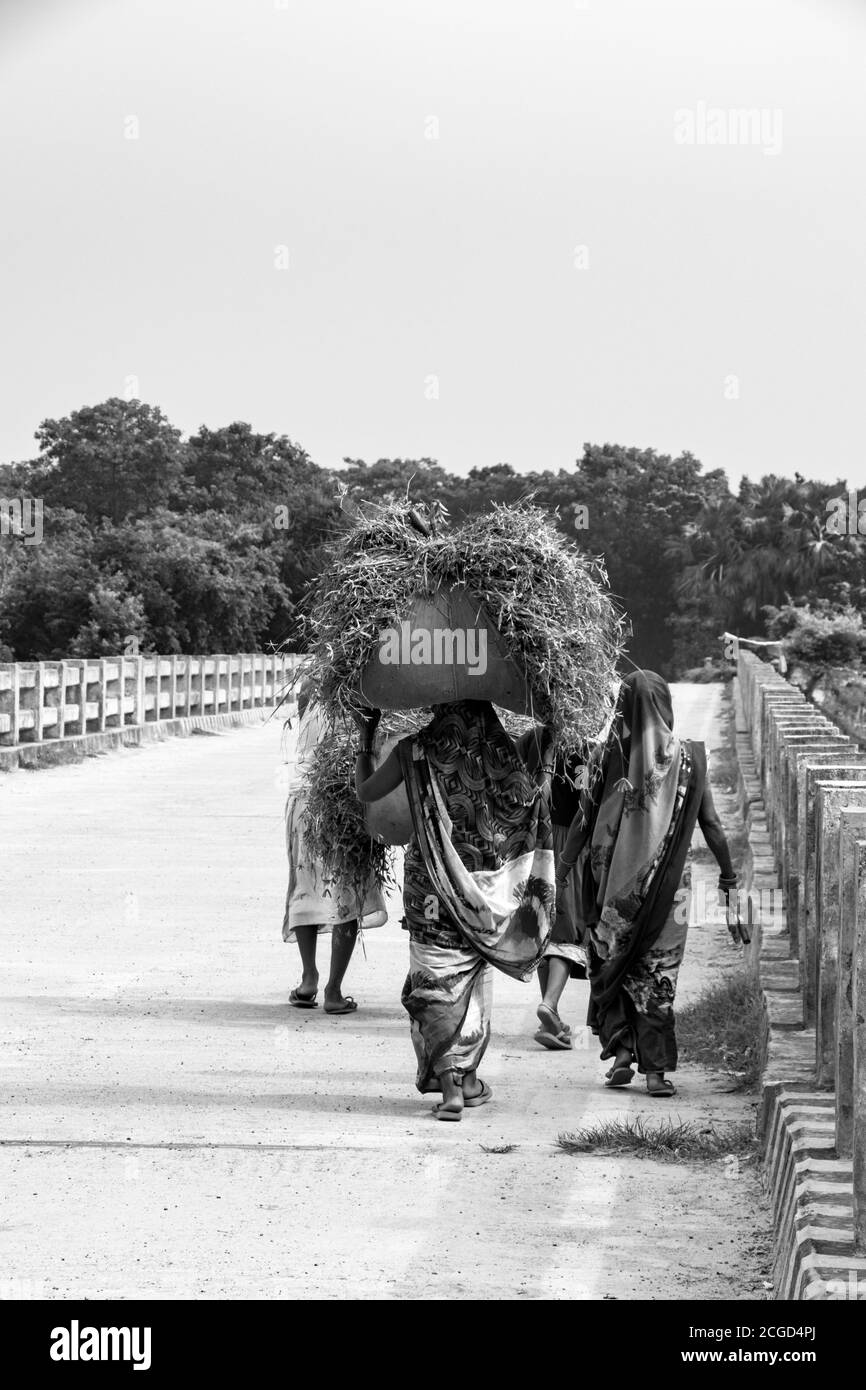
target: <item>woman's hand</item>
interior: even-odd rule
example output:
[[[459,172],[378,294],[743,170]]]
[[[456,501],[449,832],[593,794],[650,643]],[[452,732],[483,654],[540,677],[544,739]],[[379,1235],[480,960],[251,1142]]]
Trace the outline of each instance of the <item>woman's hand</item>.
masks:
[[[563,906],[568,874],[560,869],[555,878],[554,910],[553,915],[555,920]]]
[[[375,733],[381,718],[381,711],[376,708],[369,708],[362,711],[352,711],[352,717],[361,735],[365,748],[372,748],[372,744]]]
[[[733,900],[735,904],[738,896],[737,891],[738,880],[736,875],[732,871],[729,873],[720,872],[717,885],[720,904],[727,905],[729,909]]]

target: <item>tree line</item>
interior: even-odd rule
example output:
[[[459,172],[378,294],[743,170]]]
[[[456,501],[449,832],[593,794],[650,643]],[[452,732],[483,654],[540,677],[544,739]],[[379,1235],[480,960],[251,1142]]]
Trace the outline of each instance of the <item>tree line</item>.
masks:
[[[856,499],[847,527],[838,522],[847,485],[769,474],[757,483],[744,478],[734,493],[721,469],[706,471],[689,451],[674,457],[634,446],[586,444],[572,469],[517,472],[507,463],[472,469],[464,476],[447,472],[435,459],[345,459],[342,469],[321,468],[288,436],[258,433],[244,421],[183,437],[158,408],[136,400],[114,398],[40,424],[36,458],[0,466],[0,496],[7,513],[0,542],[0,660],[20,661],[115,654],[135,643],[141,652],[234,652],[300,642],[305,589],[323,562],[324,547],[342,524],[340,492],[357,499],[439,501],[455,519],[530,495],[582,549],[605,559],[612,589],[632,620],[631,659],[673,677],[721,655],[720,634],[726,630],[749,636],[798,634],[800,644],[863,653],[861,611],[866,601],[866,547],[857,527]],[[40,543],[25,544],[8,519],[11,498],[42,499]]]

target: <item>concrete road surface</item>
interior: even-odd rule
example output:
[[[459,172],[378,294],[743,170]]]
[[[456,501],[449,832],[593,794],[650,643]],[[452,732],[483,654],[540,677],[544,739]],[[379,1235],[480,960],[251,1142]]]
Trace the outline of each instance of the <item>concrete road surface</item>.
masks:
[[[20,1297],[285,1298],[763,1298],[767,1242],[754,1173],[728,1164],[668,1165],[635,1158],[571,1157],[556,1147],[556,1136],[604,1116],[639,1113],[720,1122],[752,1116],[751,1099],[724,1092],[722,1079],[692,1067],[679,1072],[680,1096],[668,1103],[603,1089],[596,1047],[584,1028],[586,985],[571,983],[562,1010],[575,1029],[575,1051],[552,1055],[533,1043],[537,986],[495,979],[494,1038],[481,1072],[494,1088],[495,1102],[446,1127],[413,1087],[413,1056],[400,998],[408,945],[396,916],[359,946],[345,986],[361,1003],[357,1014],[338,1018],[288,1008],[287,994],[299,976],[297,952],[279,939],[286,876],[282,827],[287,745],[273,723],[118,752],[72,766],[0,776],[0,960],[2,964],[0,1171],[0,1295]],[[696,925],[691,933],[680,1001],[733,961],[724,928]],[[682,732],[717,745],[721,686],[678,687],[675,692]]]

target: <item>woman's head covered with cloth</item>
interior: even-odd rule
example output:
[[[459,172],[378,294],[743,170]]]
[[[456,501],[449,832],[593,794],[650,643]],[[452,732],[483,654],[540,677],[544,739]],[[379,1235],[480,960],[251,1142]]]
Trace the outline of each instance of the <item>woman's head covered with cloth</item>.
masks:
[[[634,895],[642,896],[642,888],[670,826],[675,803],[680,744],[673,730],[673,712],[670,688],[658,674],[638,670],[625,677],[620,695],[620,708],[611,731],[597,789],[598,805],[591,836],[591,863],[596,885],[596,905],[601,914],[605,903]]]

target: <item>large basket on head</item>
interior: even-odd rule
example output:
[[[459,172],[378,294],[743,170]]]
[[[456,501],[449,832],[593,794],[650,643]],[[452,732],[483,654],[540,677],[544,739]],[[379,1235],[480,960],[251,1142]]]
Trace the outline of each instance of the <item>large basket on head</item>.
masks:
[[[410,709],[465,700],[485,700],[519,714],[532,713],[532,694],[524,675],[492,621],[482,601],[461,586],[442,586],[431,594],[417,594],[391,626],[380,630],[377,650],[360,675],[360,694],[369,705],[386,710]]]

